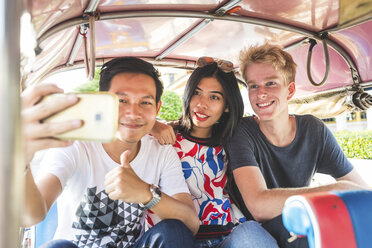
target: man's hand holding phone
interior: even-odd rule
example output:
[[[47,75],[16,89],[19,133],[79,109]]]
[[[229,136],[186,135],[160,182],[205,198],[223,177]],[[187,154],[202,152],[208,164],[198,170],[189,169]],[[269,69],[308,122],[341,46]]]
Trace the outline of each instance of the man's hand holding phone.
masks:
[[[42,84],[33,86],[22,92],[22,115],[24,122],[24,136],[26,137],[27,163],[31,160],[36,151],[52,147],[62,147],[71,144],[71,140],[81,140],[105,142],[111,142],[115,137],[118,124],[118,99],[116,95],[108,92],[88,93],[71,93],[63,94],[63,90],[52,84]]]
[[[26,160],[27,164],[31,161],[36,151],[53,147],[62,147],[70,145],[72,141],[66,141],[53,138],[52,137],[65,132],[76,129],[82,126],[82,121],[78,119],[68,120],[56,123],[45,123],[40,122],[45,118],[69,107],[77,103],[79,100],[77,96],[72,94],[63,97],[51,103],[40,102],[46,96],[55,93],[63,93],[63,90],[52,84],[40,84],[28,88],[21,94],[22,106],[23,132],[25,139]]]
[[[83,123],[82,127],[74,130],[56,135],[53,137],[64,140],[80,140],[104,142],[111,142],[115,137],[118,125],[118,98],[115,94],[108,92],[94,92],[90,93],[76,93],[76,95],[79,99],[75,105],[41,120],[44,123],[58,123],[70,120],[81,119]],[[52,104],[57,101],[58,103],[61,98],[65,100],[66,95],[70,95],[70,93],[65,94],[54,94],[44,97],[43,102]]]

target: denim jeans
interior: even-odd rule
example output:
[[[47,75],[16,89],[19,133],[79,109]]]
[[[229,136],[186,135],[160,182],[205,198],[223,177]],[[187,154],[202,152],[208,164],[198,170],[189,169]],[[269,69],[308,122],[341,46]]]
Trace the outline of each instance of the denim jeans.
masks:
[[[218,238],[201,240],[197,240],[196,243],[195,248],[257,248],[279,248],[275,240],[258,222],[254,221],[248,221],[237,225],[229,235],[222,237]]]
[[[129,248],[192,248],[195,240],[192,233],[181,221],[172,219],[168,219],[160,222],[153,227],[146,231],[142,237],[132,246]],[[70,241],[64,240],[54,240],[48,243],[41,247],[44,248],[77,248],[77,246]]]
[[[186,248],[192,248],[194,243],[195,239],[192,233],[181,221],[172,219],[168,219],[160,222],[148,230],[144,234],[131,248]]]

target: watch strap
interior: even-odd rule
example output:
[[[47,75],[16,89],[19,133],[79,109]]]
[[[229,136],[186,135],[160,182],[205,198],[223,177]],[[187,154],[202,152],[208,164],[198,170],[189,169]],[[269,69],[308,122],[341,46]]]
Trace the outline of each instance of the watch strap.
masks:
[[[153,184],[151,184],[150,187],[150,192],[151,192],[153,197],[152,198],[147,204],[143,204],[141,203],[139,204],[140,206],[145,208],[146,209],[150,209],[160,202],[161,198],[161,192],[159,188]]]

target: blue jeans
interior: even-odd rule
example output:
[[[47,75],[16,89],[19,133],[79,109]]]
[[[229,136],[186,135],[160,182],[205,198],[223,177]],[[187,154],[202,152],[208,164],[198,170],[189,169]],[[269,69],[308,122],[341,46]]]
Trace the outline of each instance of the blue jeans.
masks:
[[[172,219],[168,219],[160,222],[153,227],[144,233],[144,235],[130,248],[188,248],[192,248],[194,243],[194,237],[192,233],[181,221]],[[70,241],[62,240],[54,240],[41,247],[44,248],[79,248]]]
[[[172,219],[168,219],[160,222],[144,233],[144,235],[130,248],[182,248],[192,248],[195,240],[192,233],[181,221]]]
[[[279,248],[275,240],[258,222],[254,221],[248,221],[237,225],[229,235],[218,238],[211,239],[197,240],[196,243],[195,248],[262,248]]]

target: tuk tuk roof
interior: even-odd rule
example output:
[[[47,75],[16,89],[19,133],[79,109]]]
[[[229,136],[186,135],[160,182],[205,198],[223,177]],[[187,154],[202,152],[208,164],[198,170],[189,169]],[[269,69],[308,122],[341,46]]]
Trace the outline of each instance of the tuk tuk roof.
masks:
[[[367,0],[293,0],[289,1],[275,0],[202,0],[97,0],[62,0],[58,1],[40,0],[30,0],[26,6],[31,15],[38,43],[36,60],[32,67],[32,72],[28,74],[25,84],[37,82],[46,75],[54,71],[84,66],[84,57],[88,68],[116,57],[125,56],[135,56],[143,58],[157,65],[188,69],[195,68],[197,59],[202,56],[207,56],[230,60],[238,70],[239,51],[244,47],[267,42],[280,45],[290,53],[298,65],[296,80],[296,97],[350,87],[370,87],[372,83],[372,2]],[[325,44],[329,54],[329,74],[323,86],[314,86],[310,82],[307,70],[307,61],[310,44],[313,40],[317,42],[312,51],[309,73],[314,83],[318,84],[326,77]]]

